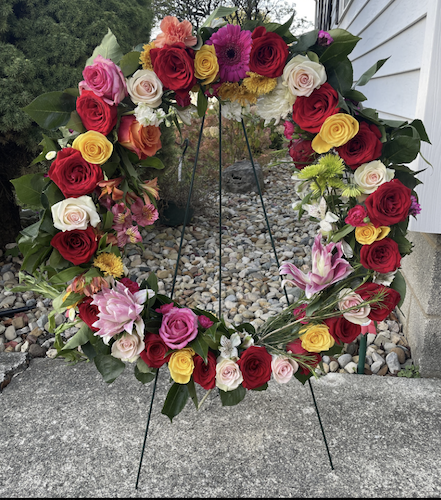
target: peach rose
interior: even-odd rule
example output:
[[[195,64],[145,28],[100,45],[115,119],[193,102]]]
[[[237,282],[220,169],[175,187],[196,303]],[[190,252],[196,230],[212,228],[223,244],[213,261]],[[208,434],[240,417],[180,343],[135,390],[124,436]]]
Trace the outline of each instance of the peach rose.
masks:
[[[161,147],[160,137],[161,133],[159,128],[151,125],[145,127],[139,123],[133,115],[122,117],[118,133],[118,142],[123,146],[136,153],[141,160],[154,155]]]

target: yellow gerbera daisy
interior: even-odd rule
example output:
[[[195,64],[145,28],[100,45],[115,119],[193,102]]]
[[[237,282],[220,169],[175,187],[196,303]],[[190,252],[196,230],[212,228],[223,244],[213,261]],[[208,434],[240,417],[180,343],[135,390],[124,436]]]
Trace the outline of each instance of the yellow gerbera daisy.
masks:
[[[248,104],[255,104],[257,101],[257,95],[249,91],[245,86],[241,85],[237,82],[225,82],[219,87],[218,94],[221,98],[223,100],[237,101],[241,106],[245,106]]]
[[[123,267],[123,263],[121,258],[112,253],[102,253],[94,259],[93,265],[98,268],[103,272],[105,276],[112,276],[115,278],[120,278],[124,274]]]
[[[253,72],[247,72],[248,77],[244,78],[242,84],[252,93],[257,95],[261,95],[269,93],[276,87],[277,83],[277,78],[271,78],[263,76]]]

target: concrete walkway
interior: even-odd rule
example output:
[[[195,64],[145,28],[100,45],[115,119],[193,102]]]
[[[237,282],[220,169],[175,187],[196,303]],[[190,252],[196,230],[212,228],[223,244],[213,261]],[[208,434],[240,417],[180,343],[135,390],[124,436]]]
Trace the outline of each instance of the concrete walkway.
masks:
[[[169,384],[167,368],[161,368],[138,489],[135,486],[153,384],[144,386],[135,379],[129,368],[111,385],[107,385],[90,362],[68,367],[65,360],[32,359],[28,368],[13,378],[0,394],[0,494],[2,498],[51,497],[101,498],[122,497],[194,497],[269,498],[432,497],[441,497],[441,380],[332,374],[312,383],[335,470],[331,469],[308,383],[304,387],[295,379],[285,386],[272,383],[266,392],[249,392],[243,402],[234,407],[222,407],[215,390],[197,413],[191,401],[172,423],[160,412]]]

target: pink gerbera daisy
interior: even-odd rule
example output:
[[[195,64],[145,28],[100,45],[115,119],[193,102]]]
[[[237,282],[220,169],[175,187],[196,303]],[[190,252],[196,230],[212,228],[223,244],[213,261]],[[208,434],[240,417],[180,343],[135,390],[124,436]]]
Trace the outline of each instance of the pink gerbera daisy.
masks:
[[[249,60],[252,43],[251,32],[247,30],[241,30],[240,25],[231,25],[229,24],[216,31],[206,43],[210,45],[214,44],[219,66],[220,77],[221,81],[236,82],[246,77],[249,70]]]

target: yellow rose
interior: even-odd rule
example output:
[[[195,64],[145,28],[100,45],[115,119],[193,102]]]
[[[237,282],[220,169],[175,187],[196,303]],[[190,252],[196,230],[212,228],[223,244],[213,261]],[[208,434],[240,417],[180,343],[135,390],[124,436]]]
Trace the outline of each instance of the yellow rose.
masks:
[[[365,245],[371,245],[374,241],[378,241],[384,238],[388,235],[390,231],[390,227],[386,226],[381,226],[377,228],[371,223],[369,223],[365,226],[355,228],[355,237],[358,243]]]
[[[73,142],[72,147],[78,150],[86,161],[93,164],[102,165],[109,159],[113,151],[113,145],[104,135],[99,132],[93,131],[87,131],[87,132],[79,135]]]
[[[300,334],[301,344],[303,348],[309,352],[318,352],[326,351],[332,347],[335,343],[334,338],[330,335],[328,326],[323,324],[316,325],[311,325],[304,328],[300,330]]]
[[[219,67],[214,45],[203,45],[200,50],[196,51],[195,60],[194,59],[195,77],[198,79],[203,81],[203,83],[207,85],[211,83],[216,80],[219,71]]]
[[[186,347],[177,351],[172,354],[168,363],[168,367],[172,378],[175,382],[180,384],[184,384],[188,383],[194,370],[194,366],[193,357],[195,354],[194,350]]]
[[[359,127],[358,121],[349,114],[342,113],[338,113],[327,118],[321,127],[320,131],[312,141],[312,147],[317,153],[322,154],[329,151],[333,147],[338,147],[344,145],[358,133]]]

